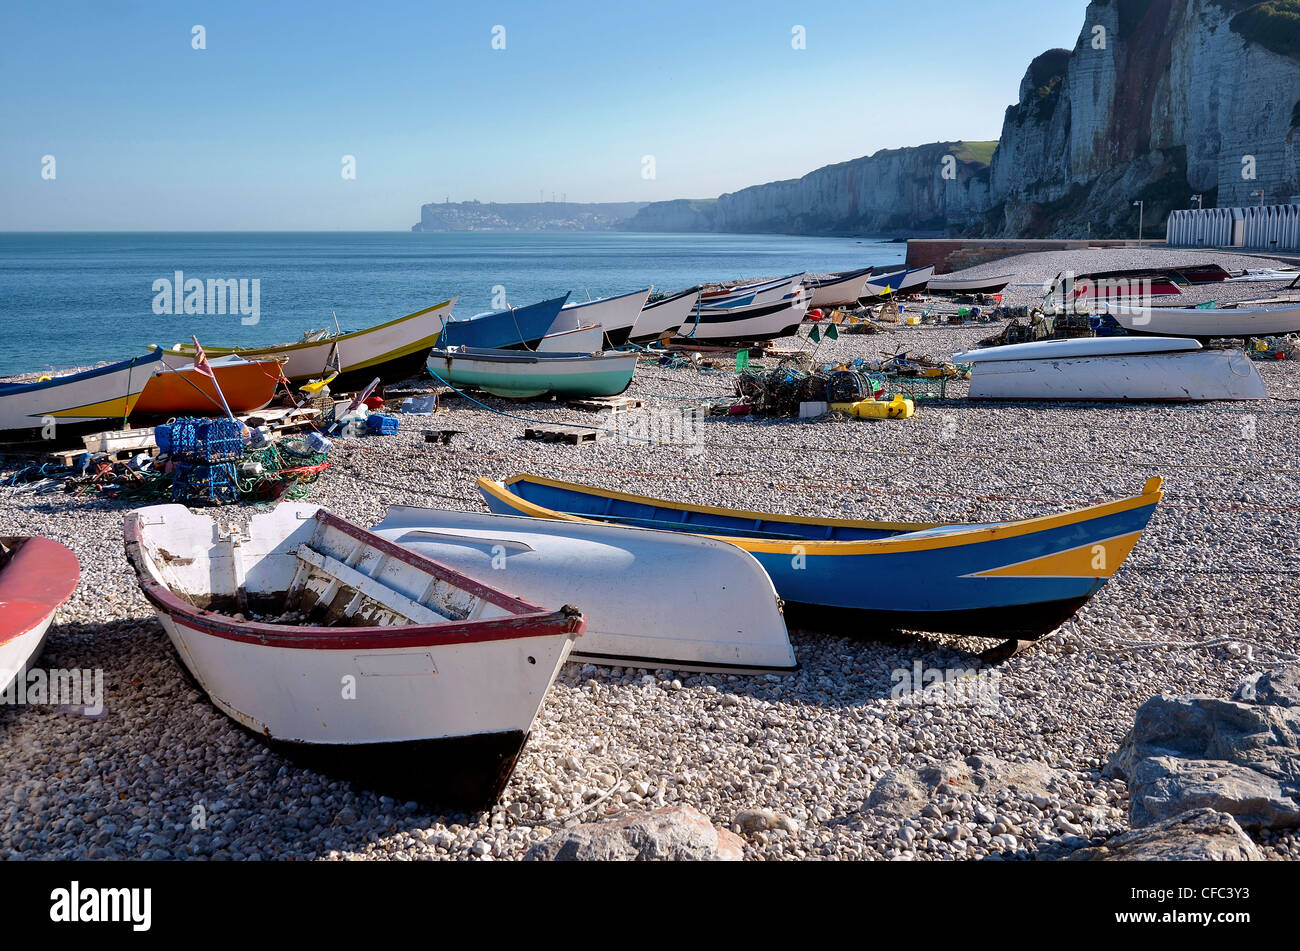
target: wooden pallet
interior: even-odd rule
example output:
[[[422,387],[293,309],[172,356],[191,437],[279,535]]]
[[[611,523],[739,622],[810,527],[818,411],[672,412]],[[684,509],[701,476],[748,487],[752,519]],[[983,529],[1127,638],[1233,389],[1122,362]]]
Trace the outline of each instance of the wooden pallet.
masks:
[[[599,442],[604,434],[596,430],[590,430],[550,428],[526,428],[523,436],[527,440],[535,440],[551,443],[563,443],[574,445]]]
[[[85,448],[79,449],[69,449],[50,452],[47,456],[49,460],[65,467],[70,467],[83,455],[89,453],[93,461],[98,462],[120,463],[129,460],[138,454],[143,453],[151,458],[159,456],[160,452],[157,446],[134,448],[121,448],[105,452],[91,452]]]

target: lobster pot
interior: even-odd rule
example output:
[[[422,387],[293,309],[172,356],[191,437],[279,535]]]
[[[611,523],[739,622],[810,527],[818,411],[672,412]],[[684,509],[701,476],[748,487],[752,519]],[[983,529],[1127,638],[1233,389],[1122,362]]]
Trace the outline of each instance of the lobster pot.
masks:
[[[167,453],[175,460],[192,463],[210,463],[236,461],[243,457],[244,452],[243,423],[228,418],[214,419],[190,418],[179,418],[170,423],[155,428],[155,440],[161,450]]]
[[[234,462],[214,463],[178,463],[173,473],[171,496],[173,501],[196,505],[219,505],[236,503],[239,497],[237,468]]]

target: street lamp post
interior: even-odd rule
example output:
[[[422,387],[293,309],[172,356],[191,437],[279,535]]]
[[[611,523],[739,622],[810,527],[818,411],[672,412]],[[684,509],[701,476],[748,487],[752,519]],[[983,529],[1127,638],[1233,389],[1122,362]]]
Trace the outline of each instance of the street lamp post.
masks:
[[[1144,209],[1144,201],[1133,201],[1133,206],[1139,207],[1139,244],[1143,239]]]
[[[1190,200],[1197,202],[1198,206],[1198,210],[1203,210],[1203,195],[1197,194],[1190,197]]]
[[[1259,207],[1263,208],[1264,204],[1265,192],[1261,190],[1259,191],[1251,192],[1251,197],[1256,197],[1260,198]]]

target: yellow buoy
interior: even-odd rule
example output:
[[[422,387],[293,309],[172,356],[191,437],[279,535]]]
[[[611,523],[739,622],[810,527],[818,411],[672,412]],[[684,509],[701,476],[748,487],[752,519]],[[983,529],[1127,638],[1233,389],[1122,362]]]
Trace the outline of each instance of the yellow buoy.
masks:
[[[915,411],[914,401],[896,394],[892,400],[867,400],[851,403],[833,403],[829,406],[831,410],[848,414],[861,419],[900,419],[911,418]]]

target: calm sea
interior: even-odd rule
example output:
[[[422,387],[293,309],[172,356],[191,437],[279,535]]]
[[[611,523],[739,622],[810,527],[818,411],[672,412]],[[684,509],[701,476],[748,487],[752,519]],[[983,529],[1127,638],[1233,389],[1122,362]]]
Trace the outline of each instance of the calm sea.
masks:
[[[244,346],[294,341],[307,329],[333,327],[333,311],[344,331],[367,327],[456,296],[458,317],[492,309],[501,293],[514,306],[572,291],[574,300],[625,292],[651,285],[666,292],[706,281],[810,271],[818,273],[902,262],[906,245],[865,239],[729,235],[649,235],[614,233],[210,233],[0,234],[0,375],[91,364],[138,355],[150,342],[169,346],[194,334],[210,345]],[[155,314],[155,280],[174,281],[177,270],[189,278],[246,281],[248,310],[252,308],[252,280],[258,280],[258,320],[236,314]]]

